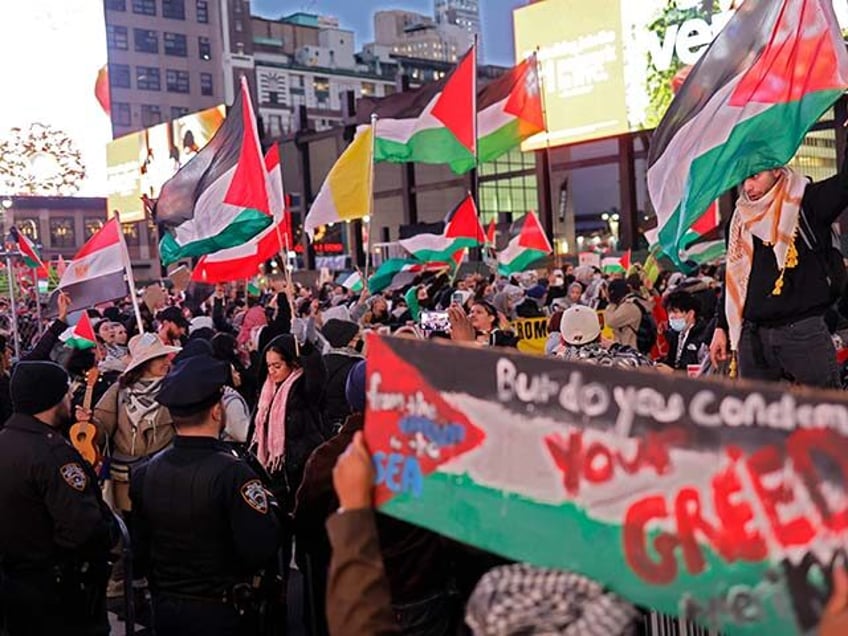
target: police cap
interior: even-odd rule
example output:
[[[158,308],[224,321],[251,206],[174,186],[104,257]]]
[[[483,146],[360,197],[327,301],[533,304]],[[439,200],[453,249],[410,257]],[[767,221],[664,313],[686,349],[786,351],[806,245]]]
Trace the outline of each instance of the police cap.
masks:
[[[156,399],[159,403],[168,408],[175,417],[185,417],[197,414],[209,408],[221,399],[223,388],[229,379],[230,371],[228,364],[205,354],[201,354],[187,358],[176,363],[166,377]]]

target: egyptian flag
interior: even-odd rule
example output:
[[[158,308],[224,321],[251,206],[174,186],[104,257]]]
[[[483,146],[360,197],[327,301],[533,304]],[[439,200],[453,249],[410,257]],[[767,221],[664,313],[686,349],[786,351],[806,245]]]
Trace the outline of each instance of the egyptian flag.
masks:
[[[794,155],[809,129],[848,87],[848,56],[830,0],[746,0],[689,74],[653,136],[649,155],[648,188],[658,219],[658,241],[664,253],[680,266],[682,252],[691,241],[690,230],[717,197],[752,174],[785,165]]]
[[[127,296],[129,292],[125,277],[126,268],[129,261],[124,242],[120,222],[114,217],[88,240],[68,265],[49,301],[49,314],[55,316],[58,292],[66,292],[71,298],[70,312],[86,309],[101,303],[110,301]]]
[[[192,280],[210,283],[227,282],[251,278],[259,273],[259,268],[262,263],[278,255],[288,247],[293,248],[293,241],[290,214],[286,211],[278,144],[273,144],[266,154],[265,159],[268,181],[268,194],[274,219],[273,224],[245,243],[241,245],[204,256],[198,262],[192,273]]]
[[[166,265],[187,257],[198,257],[240,245],[250,240],[273,223],[266,173],[247,82],[243,77],[240,93],[223,123],[209,143],[169,180],[164,185],[155,206],[155,219],[165,231],[159,245],[161,261]]]
[[[439,234],[427,233],[421,233],[407,239],[400,240],[399,244],[420,262],[446,262],[451,261],[456,253],[464,248],[475,247],[485,243],[485,234],[480,222],[474,201],[469,193],[459,205],[450,212],[446,218],[443,231]]]

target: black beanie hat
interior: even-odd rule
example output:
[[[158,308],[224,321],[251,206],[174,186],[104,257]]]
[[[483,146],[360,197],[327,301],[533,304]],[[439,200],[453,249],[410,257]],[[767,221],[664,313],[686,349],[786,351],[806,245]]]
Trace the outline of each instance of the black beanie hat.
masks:
[[[339,348],[347,346],[359,332],[359,325],[351,321],[336,319],[331,319],[326,322],[321,331],[321,332],[332,348]]]
[[[33,361],[31,362],[20,362],[15,365],[10,382],[10,391],[14,412],[31,415],[46,411],[59,404],[68,392],[69,388],[69,377],[66,371],[59,365],[52,362]]]

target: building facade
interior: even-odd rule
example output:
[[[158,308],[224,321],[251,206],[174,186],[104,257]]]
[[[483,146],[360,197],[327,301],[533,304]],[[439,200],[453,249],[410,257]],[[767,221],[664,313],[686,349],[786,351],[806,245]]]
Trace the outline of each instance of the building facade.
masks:
[[[428,60],[451,62],[456,62],[467,50],[473,42],[474,34],[463,27],[449,22],[438,23],[434,17],[402,10],[375,11],[374,19],[375,45],[387,49],[391,54]]]
[[[454,25],[463,29],[473,35],[481,33],[480,0],[434,0],[434,11],[436,22],[441,25]]]
[[[105,13],[113,138],[225,102],[231,103],[241,73],[252,73],[252,43],[248,0],[104,0]]]

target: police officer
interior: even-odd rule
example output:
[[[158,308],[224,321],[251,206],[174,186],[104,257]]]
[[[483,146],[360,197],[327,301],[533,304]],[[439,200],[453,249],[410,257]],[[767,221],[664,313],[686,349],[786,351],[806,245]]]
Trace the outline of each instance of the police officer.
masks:
[[[62,367],[50,362],[20,362],[15,366],[10,383],[13,413],[0,435],[0,601],[8,632],[12,635],[109,634],[105,600],[105,589],[109,570],[108,555],[119,534],[112,513],[103,501],[94,471],[61,434],[71,422],[69,377]]]
[[[156,400],[170,409],[177,432],[173,445],[131,475],[130,495],[134,512],[134,551],[143,574],[147,575],[153,597],[154,623],[157,636],[199,634],[208,635],[255,634],[257,629],[252,584],[258,571],[273,562],[281,541],[275,502],[255,473],[219,439],[226,417],[222,402],[223,388],[230,374],[227,364],[208,355],[197,355],[176,363],[164,381]]]

